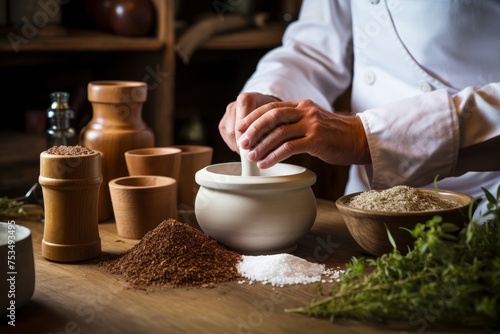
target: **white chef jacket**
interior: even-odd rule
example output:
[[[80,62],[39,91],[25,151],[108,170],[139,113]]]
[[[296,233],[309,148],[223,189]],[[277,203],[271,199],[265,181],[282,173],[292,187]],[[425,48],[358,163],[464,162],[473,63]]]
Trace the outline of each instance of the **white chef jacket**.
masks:
[[[283,38],[283,45],[271,51],[263,57],[242,91],[263,93],[287,100],[310,99],[329,111],[336,98],[352,85],[351,111],[360,117],[366,133],[372,161],[371,165],[351,167],[346,193],[371,189],[379,189],[401,184],[434,187],[433,182],[436,175],[445,178],[438,183],[439,188],[461,191],[476,197],[483,197],[482,186],[494,193],[500,184],[500,172],[473,172],[457,175],[455,168],[460,158],[459,149],[473,145],[481,145],[491,138],[498,142],[500,132],[500,1],[494,0],[473,1],[467,0],[443,1],[408,0],[304,0],[298,20],[288,26]],[[490,156],[482,156],[478,162],[484,166],[499,165],[500,147],[495,146]],[[485,200],[476,213],[485,210]]]

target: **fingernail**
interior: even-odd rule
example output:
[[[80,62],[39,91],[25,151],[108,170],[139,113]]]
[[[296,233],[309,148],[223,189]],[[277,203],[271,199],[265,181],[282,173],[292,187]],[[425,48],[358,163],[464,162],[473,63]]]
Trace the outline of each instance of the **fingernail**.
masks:
[[[249,142],[249,141],[246,135],[241,136],[238,140],[238,146],[242,148],[248,148]]]
[[[256,153],[253,151],[249,151],[251,152],[248,152],[247,156],[248,160],[253,161],[254,161],[256,157]]]

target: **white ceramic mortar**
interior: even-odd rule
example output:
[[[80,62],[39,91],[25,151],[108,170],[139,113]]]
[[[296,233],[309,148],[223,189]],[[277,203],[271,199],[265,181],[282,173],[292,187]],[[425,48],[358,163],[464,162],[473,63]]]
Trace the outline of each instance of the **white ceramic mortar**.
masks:
[[[210,165],[198,171],[195,176],[195,180],[200,186],[195,202],[195,212],[197,221],[204,232],[227,247],[243,254],[269,254],[294,251],[300,238],[304,236],[311,228],[315,220],[317,211],[316,200],[311,187],[316,181],[316,175],[311,171],[303,167],[281,163],[270,168],[261,170],[259,176],[241,176],[241,162]]]
[[[9,316],[15,316],[16,311],[30,301],[35,289],[35,275],[34,256],[32,244],[31,231],[26,227],[16,224],[12,221],[9,222],[0,222],[0,293],[2,294],[0,298],[0,315],[6,316],[8,322],[13,319]],[[15,306],[15,310],[11,309]]]

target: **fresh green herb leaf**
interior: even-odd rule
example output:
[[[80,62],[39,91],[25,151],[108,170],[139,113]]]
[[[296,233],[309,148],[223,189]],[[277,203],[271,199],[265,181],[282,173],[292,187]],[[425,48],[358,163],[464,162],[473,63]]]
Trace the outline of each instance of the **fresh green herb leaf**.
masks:
[[[13,215],[25,214],[24,206],[24,203],[18,201],[12,200],[7,197],[4,197],[0,198],[0,217],[5,218],[7,218]]]
[[[356,319],[364,321],[386,323],[392,320],[404,321],[411,326],[437,324],[463,325],[497,330],[500,319],[500,189],[495,197],[485,190],[485,195],[489,210],[483,215],[489,219],[483,224],[474,220],[459,230],[452,224],[443,221],[439,215],[422,224],[418,224],[411,232],[415,239],[414,247],[404,256],[396,249],[375,259],[353,258],[346,266],[346,273],[342,276],[339,284],[332,285],[329,291],[322,291],[322,298],[300,308],[287,310],[308,315],[337,321],[341,319]],[[420,326],[416,331],[422,331]]]
[[[435,191],[437,192],[439,191],[438,186],[439,174],[437,174],[434,178],[433,184],[434,182]]]
[[[386,229],[389,240],[394,249],[398,248],[397,247],[396,243],[386,224],[384,224]]]
[[[494,204],[496,200],[492,193],[487,190],[486,188],[482,187],[483,192],[484,192],[487,199],[489,203],[487,204]]]

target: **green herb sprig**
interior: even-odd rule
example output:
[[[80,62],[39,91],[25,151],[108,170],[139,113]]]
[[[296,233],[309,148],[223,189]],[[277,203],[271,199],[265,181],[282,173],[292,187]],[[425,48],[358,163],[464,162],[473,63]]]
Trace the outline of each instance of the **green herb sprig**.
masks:
[[[483,188],[487,201],[487,211],[481,216],[487,220],[484,224],[470,218],[470,223],[462,228],[444,221],[438,216],[424,223],[418,224],[411,232],[416,239],[412,250],[404,256],[396,249],[375,259],[353,258],[346,266],[346,272],[341,278],[341,282],[332,286],[328,292],[324,292],[322,284],[318,286],[319,298],[303,308],[285,310],[315,317],[328,318],[332,321],[345,318],[372,322],[387,323],[391,321],[403,321],[421,331],[433,324],[458,324],[490,328],[499,325],[500,316],[500,186],[495,196]]]
[[[0,198],[0,218],[7,218],[17,214],[17,215],[21,215],[26,213],[24,207],[24,202],[10,199],[7,197],[4,197]]]

